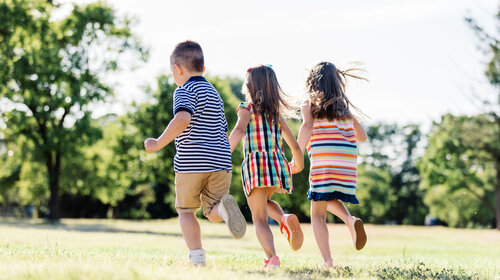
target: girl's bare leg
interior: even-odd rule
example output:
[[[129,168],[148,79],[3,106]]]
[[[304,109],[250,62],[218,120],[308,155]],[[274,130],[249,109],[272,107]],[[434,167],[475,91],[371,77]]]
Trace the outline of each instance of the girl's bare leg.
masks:
[[[253,222],[254,224],[257,237],[267,257],[270,258],[276,255],[273,238],[273,235],[268,223],[268,216],[267,205],[268,197],[267,188],[254,188],[251,192],[247,199],[252,215]]]
[[[284,213],[282,209],[278,203],[274,201],[270,200],[271,196],[275,193],[275,188],[267,188],[267,204],[269,217],[270,217],[275,220],[278,224],[281,224],[281,221],[284,216]]]
[[[365,245],[367,240],[366,234],[361,220],[351,215],[343,203],[337,200],[331,200],[327,202],[327,210],[338,217],[347,225],[349,230],[356,249],[358,250],[362,249]]]
[[[327,206],[327,201],[311,201],[311,222],[314,234],[320,251],[323,259],[324,265],[329,266],[333,266],[333,262],[330,249],[329,242],[329,235],[327,226],[326,222]]]
[[[327,202],[327,210],[331,213],[340,218],[345,224],[349,226],[351,224],[352,224],[355,219],[350,213],[343,203],[338,200],[334,199]]]

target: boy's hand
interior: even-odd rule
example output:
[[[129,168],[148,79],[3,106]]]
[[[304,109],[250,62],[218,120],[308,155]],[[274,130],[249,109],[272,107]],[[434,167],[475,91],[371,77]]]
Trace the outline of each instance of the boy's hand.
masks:
[[[303,166],[301,167],[297,166],[297,165],[294,159],[290,162],[290,165],[292,174],[296,174],[302,171],[303,170]]]
[[[144,146],[147,152],[150,153],[155,152],[159,150],[158,147],[158,141],[156,139],[152,138],[149,138],[144,141]]]

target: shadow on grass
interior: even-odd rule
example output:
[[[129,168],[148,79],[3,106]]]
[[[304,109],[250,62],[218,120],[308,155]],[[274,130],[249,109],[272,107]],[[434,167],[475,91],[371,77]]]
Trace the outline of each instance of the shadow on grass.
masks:
[[[153,235],[163,236],[178,237],[182,237],[182,233],[172,232],[163,232],[144,230],[136,230],[124,229],[116,228],[111,226],[100,224],[75,224],[53,223],[42,221],[36,222],[32,222],[28,220],[0,220],[0,225],[7,225],[13,227],[32,229],[55,230],[61,230],[81,232],[89,232],[112,233],[144,234]],[[233,239],[229,235],[225,236],[219,235],[211,235],[203,234],[202,238],[215,239]]]
[[[308,268],[306,267],[289,269],[289,268],[274,270],[264,270],[246,271],[250,274],[258,274],[272,276],[276,274],[281,274],[285,273],[289,279],[306,279],[311,280],[345,278],[363,279],[367,278],[374,279],[396,279],[400,280],[413,279],[427,279],[458,280],[473,280],[482,278],[481,275],[468,273],[461,268],[455,269],[448,268],[436,269],[432,269],[428,267],[423,263],[419,263],[400,267],[387,265],[376,267],[362,267],[338,266],[330,268]]]

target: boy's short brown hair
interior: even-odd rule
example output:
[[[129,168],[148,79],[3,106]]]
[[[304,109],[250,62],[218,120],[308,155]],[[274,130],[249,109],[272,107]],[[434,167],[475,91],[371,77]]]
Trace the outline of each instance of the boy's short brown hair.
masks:
[[[171,55],[170,60],[172,65],[176,64],[185,67],[187,70],[197,72],[203,72],[204,68],[204,57],[202,49],[200,45],[196,41],[187,40],[176,45]]]

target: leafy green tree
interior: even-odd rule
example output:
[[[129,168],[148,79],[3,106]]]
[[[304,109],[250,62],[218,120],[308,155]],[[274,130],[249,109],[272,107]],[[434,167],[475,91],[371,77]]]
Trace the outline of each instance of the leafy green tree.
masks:
[[[485,114],[471,117],[465,116],[455,116],[448,114],[443,116],[440,123],[436,123],[428,137],[428,146],[419,165],[422,178],[421,187],[427,191],[425,201],[432,215],[446,222],[452,226],[466,226],[485,225],[490,226],[494,224],[495,210],[494,198],[496,183],[496,163],[490,152],[480,148],[492,144],[497,144],[498,127],[492,120],[492,116]]]
[[[497,25],[500,24],[500,8],[495,15],[496,24],[496,28],[489,32],[484,29],[477,21],[469,17],[465,19],[476,33],[481,43],[481,47],[488,57],[489,61],[486,65],[485,74],[491,84],[495,88],[494,96],[488,98],[483,102],[488,108],[486,114],[490,115],[490,120],[492,124],[496,125],[496,138],[491,142],[485,143],[477,148],[489,154],[490,161],[494,164],[496,171],[496,188],[495,192],[496,228],[500,230],[500,30]]]
[[[385,206],[378,209],[386,209],[385,219],[379,218],[377,222],[393,221],[399,224],[423,224],[428,210],[423,201],[424,191],[419,188],[420,180],[420,175],[416,165],[418,158],[418,146],[421,141],[421,134],[419,126],[414,124],[403,125],[378,123],[367,128],[368,141],[360,145],[360,158],[363,168],[359,169],[358,176],[360,183],[357,189],[360,193],[378,193],[378,190],[371,190],[371,188],[379,188],[386,183],[390,189],[390,196],[383,200]],[[361,204],[355,208],[361,208],[361,212],[368,212],[370,207],[365,201],[370,197],[362,195]],[[385,179],[387,174],[389,179],[388,183]],[[366,182],[373,182],[373,186]],[[382,174],[376,175],[376,171]]]
[[[103,74],[119,69],[118,59],[126,50],[145,58],[146,53],[130,31],[131,19],[117,17],[114,10],[101,1],[84,6],[74,5],[72,11],[62,19],[52,17],[57,8],[47,2],[38,0],[0,0],[0,97],[2,101],[10,104],[13,109],[1,113],[2,120],[7,126],[4,132],[6,139],[14,139],[23,135],[33,144],[33,159],[44,164],[50,193],[49,218],[56,221],[59,217],[60,179],[64,155],[78,154],[78,149],[91,144],[101,137],[100,129],[92,125],[91,109],[93,105],[107,100],[112,94],[112,89],[103,82]]]
[[[401,149],[398,153],[403,163],[397,165],[392,171],[391,181],[390,185],[392,190],[396,195],[395,201],[391,205],[387,218],[395,221],[399,224],[405,224],[420,225],[424,224],[425,216],[429,211],[423,201],[424,195],[424,191],[419,187],[420,183],[420,174],[416,162],[419,160],[417,152],[418,146],[421,140],[421,133],[418,125],[411,124],[398,128],[398,133],[400,140]]]
[[[389,172],[379,167],[377,167],[371,164],[360,164],[358,167],[358,175],[356,193],[356,195],[361,204],[349,206],[349,208],[353,215],[360,217],[366,222],[373,223],[385,223],[388,219],[388,213],[397,198],[393,189],[391,189],[391,177]]]

